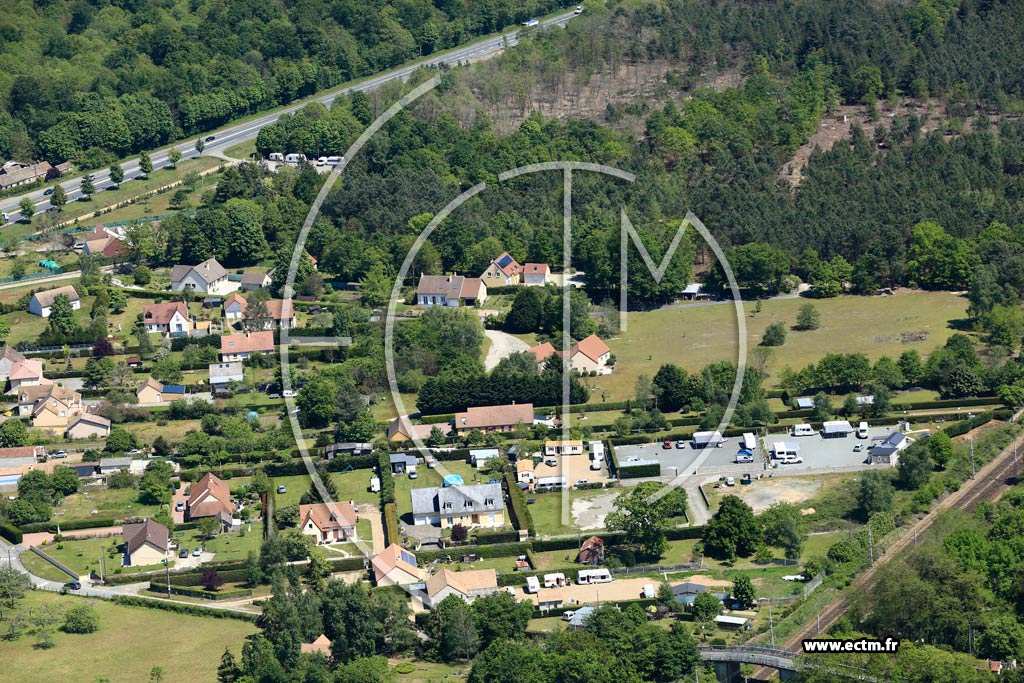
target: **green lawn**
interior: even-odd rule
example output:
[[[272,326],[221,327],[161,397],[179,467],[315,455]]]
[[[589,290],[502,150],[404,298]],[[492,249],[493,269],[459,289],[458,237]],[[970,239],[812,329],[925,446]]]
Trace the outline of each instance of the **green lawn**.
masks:
[[[159,511],[159,506],[142,504],[138,502],[139,490],[134,488],[126,489],[103,489],[92,492],[80,492],[65,498],[60,506],[55,508],[52,522],[56,523],[94,518],[112,518],[116,520],[122,520],[129,517],[151,517]]]
[[[763,310],[752,318],[753,302],[745,303],[748,352],[755,350],[768,324],[780,321],[791,327],[795,322],[797,309],[805,303],[812,302],[821,314],[822,326],[818,330],[806,332],[789,331],[784,346],[771,349],[772,356],[767,365],[770,386],[783,366],[799,368],[816,361],[827,351],[837,353],[863,353],[873,360],[885,354],[895,357],[905,350],[915,349],[925,355],[942,344],[954,332],[948,321],[965,318],[968,303],[965,298],[946,292],[915,292],[891,297],[870,297],[848,296],[813,301],[801,298],[763,301]],[[663,363],[675,363],[695,372],[710,363],[726,360],[735,362],[737,353],[735,308],[724,304],[629,313],[627,330],[607,342],[618,360],[613,375],[590,379],[595,388],[591,395],[608,400],[621,400],[633,396],[636,377],[641,374],[654,375]],[[927,332],[926,341],[904,343],[903,334]],[[884,328],[877,323],[885,319]]]
[[[374,472],[373,470],[361,469],[347,472],[343,474],[335,472],[331,475],[337,489],[339,500],[344,501],[352,500],[358,505],[370,503],[379,505],[380,497],[379,493],[371,493],[369,489],[369,481]]]
[[[32,574],[41,578],[62,583],[72,580],[70,576],[42,558],[29,551],[22,554],[21,559],[23,566]]]
[[[468,676],[470,665],[464,662],[460,664],[456,663],[449,664],[429,662],[419,660],[404,659],[400,660],[391,660],[392,665],[402,661],[408,661],[416,666],[416,670],[408,674],[395,674],[397,683],[447,683]]]
[[[216,553],[213,561],[217,562],[234,561],[242,561],[246,559],[249,552],[259,553],[263,535],[262,522],[253,522],[249,531],[249,525],[242,524],[243,532],[235,533],[222,533],[209,540],[201,539],[196,529],[183,532],[175,532],[174,536],[180,547],[185,547],[191,550],[201,546],[204,550]],[[178,537],[178,533],[185,534]]]
[[[293,476],[275,477],[271,478],[271,489],[274,493],[276,509],[294,504],[298,504],[303,494],[309,489],[311,481],[309,475],[295,475]],[[286,485],[286,492],[282,494],[277,492],[279,485]]]
[[[136,683],[149,680],[151,668],[159,666],[163,669],[163,683],[191,683],[214,680],[221,655],[228,646],[238,658],[246,638],[258,631],[253,624],[239,620],[189,616],[140,607],[127,607],[105,601],[33,591],[19,605],[19,612],[50,606],[62,610],[87,602],[99,612],[99,632],[87,635],[69,635],[57,631],[54,636],[54,647],[44,651],[34,649],[35,638],[27,635],[17,639],[0,641],[0,661],[4,662],[4,680],[21,683],[49,683],[57,681],[92,683],[102,676],[111,683]]]
[[[39,548],[44,552],[80,575],[86,575],[93,571],[99,574],[101,570],[101,556],[104,564],[102,568],[107,576],[117,573],[132,573],[156,569],[163,565],[131,567],[122,567],[122,554],[119,549],[123,546],[123,537],[119,535],[110,537],[70,540],[48,544]],[[115,552],[111,554],[110,549],[115,547]]]

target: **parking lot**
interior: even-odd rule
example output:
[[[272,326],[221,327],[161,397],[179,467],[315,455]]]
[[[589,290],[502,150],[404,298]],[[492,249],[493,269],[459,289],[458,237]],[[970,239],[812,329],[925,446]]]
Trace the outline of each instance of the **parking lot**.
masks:
[[[868,439],[858,439],[852,434],[844,438],[825,439],[818,433],[812,436],[795,437],[782,432],[758,438],[758,447],[755,451],[753,463],[735,464],[735,457],[741,442],[740,437],[727,438],[719,448],[711,449],[709,456],[700,467],[700,473],[723,471],[735,472],[765,469],[763,452],[771,449],[771,443],[779,441],[794,442],[800,446],[799,454],[804,463],[784,465],[779,464],[775,471],[799,474],[805,471],[835,468],[848,469],[859,467],[884,467],[865,465],[867,450],[874,438],[883,438],[893,431],[896,427],[870,427]],[[700,449],[694,449],[689,441],[683,449],[676,448],[666,449],[659,443],[617,446],[615,450],[620,465],[632,457],[660,462],[661,468],[661,477],[673,478],[681,474],[693,474],[693,464],[700,453]],[[859,443],[865,448],[858,452],[853,449]]]
[[[592,462],[587,454],[582,455],[562,456],[551,456],[536,464],[534,472],[536,477],[564,476],[568,485],[572,486],[577,482],[585,480],[589,483],[605,483],[609,481],[607,466],[604,462],[600,470],[591,470],[590,467]],[[556,466],[547,465],[545,460],[553,460],[557,462]]]

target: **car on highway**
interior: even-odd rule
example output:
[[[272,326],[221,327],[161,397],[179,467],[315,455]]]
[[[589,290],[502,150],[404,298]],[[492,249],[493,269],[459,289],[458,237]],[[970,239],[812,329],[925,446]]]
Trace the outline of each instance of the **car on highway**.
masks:
[[[539,20],[535,18],[532,18],[522,22],[522,26],[527,27],[533,27],[539,25]]]
[[[79,590],[82,588],[82,584],[78,581],[71,581],[64,584],[62,588],[69,590]]]
[[[212,136],[208,136],[205,138],[205,142],[211,142],[215,140],[216,138],[215,136],[211,135]]]
[[[46,196],[52,195],[54,192],[55,188],[51,187],[45,190],[43,194]]]

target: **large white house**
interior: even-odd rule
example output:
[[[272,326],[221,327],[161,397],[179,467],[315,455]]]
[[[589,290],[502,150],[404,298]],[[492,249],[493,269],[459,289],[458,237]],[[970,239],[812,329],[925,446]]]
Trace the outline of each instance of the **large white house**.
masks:
[[[28,309],[30,313],[45,318],[50,316],[53,303],[58,296],[64,295],[69,299],[73,310],[78,310],[82,307],[79,295],[73,286],[69,285],[36,293],[30,298]]]
[[[197,265],[174,265],[171,274],[171,291],[180,291],[190,289],[197,293],[213,295],[224,295],[236,288],[228,279],[228,272],[216,259],[210,258]]]

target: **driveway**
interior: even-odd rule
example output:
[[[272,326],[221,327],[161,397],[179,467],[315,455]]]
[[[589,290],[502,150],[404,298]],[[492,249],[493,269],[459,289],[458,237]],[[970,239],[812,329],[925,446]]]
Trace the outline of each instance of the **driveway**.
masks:
[[[185,522],[184,516],[185,516],[184,504],[187,503],[188,497],[185,493],[188,487],[188,483],[182,482],[172,495],[172,519],[175,524],[181,524]],[[180,511],[176,509],[179,502],[183,503],[183,507]]]
[[[496,367],[500,361],[514,353],[529,350],[529,345],[517,338],[507,333],[495,330],[486,330],[485,333],[491,343],[484,362],[486,371],[489,371]]]
[[[382,552],[386,544],[382,521],[380,512],[375,505],[368,504],[360,506],[360,511],[356,516],[361,519],[366,519],[370,522],[372,534],[372,549],[374,555]],[[358,539],[364,542],[371,539]]]

